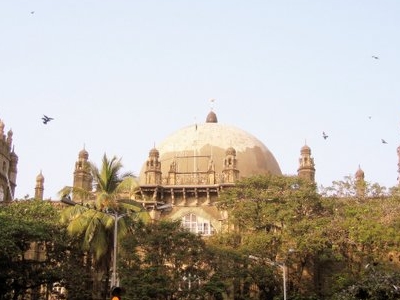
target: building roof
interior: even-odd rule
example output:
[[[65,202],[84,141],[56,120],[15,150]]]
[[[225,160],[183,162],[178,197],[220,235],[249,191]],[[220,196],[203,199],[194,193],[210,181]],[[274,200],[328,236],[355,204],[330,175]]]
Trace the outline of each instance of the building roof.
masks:
[[[241,177],[247,177],[253,175],[268,173],[278,175],[282,175],[279,165],[271,151],[259,140],[248,132],[230,125],[225,125],[218,123],[215,113],[213,113],[212,123],[208,116],[205,123],[199,124],[192,124],[176,131],[169,136],[156,147],[160,154],[161,169],[163,177],[167,175],[172,163],[175,162],[179,172],[207,172],[211,162],[214,166],[217,174],[222,172],[223,166],[223,162],[227,154],[236,154],[237,164],[237,168]],[[144,163],[139,182],[143,185],[145,165]]]

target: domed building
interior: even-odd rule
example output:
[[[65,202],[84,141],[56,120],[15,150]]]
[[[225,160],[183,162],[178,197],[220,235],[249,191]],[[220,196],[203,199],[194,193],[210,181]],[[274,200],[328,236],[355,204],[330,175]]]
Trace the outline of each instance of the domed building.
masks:
[[[201,124],[195,124],[182,128],[168,137],[157,147],[150,150],[148,158],[141,169],[139,181],[141,197],[145,206],[149,209],[151,215],[154,220],[165,218],[182,220],[182,224],[192,232],[209,235],[222,229],[223,221],[226,217],[223,212],[219,211],[214,204],[218,201],[219,193],[225,188],[232,186],[240,179],[254,175],[263,174],[281,175],[281,169],[273,154],[264,144],[251,134],[233,126],[220,124],[215,113],[211,111],[206,118],[206,122]]]
[[[135,198],[148,210],[153,221],[164,219],[181,220],[183,226],[193,232],[201,234],[206,236],[225,229],[227,215],[225,211],[219,211],[215,204],[219,199],[221,191],[234,186],[238,180],[252,176],[264,174],[282,175],[280,167],[272,152],[259,140],[251,134],[243,130],[233,126],[218,123],[217,115],[211,110],[207,116],[204,123],[190,125],[178,130],[169,136],[156,147],[150,149],[148,157],[144,163],[139,176],[139,188]],[[83,148],[78,155],[73,175],[73,187],[89,191],[93,191],[93,179],[89,164],[89,153]],[[306,145],[301,148],[299,161],[298,176],[315,182],[315,166],[310,147]],[[36,179],[35,198],[43,199],[44,177],[41,171]],[[73,194],[73,201],[82,200],[78,194]]]

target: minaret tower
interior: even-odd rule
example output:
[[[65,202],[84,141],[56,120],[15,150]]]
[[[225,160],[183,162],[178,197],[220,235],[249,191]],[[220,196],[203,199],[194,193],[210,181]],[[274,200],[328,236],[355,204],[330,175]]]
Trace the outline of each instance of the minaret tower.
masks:
[[[237,164],[236,151],[233,147],[229,147],[226,151],[226,155],[223,164],[223,168],[222,172],[224,176],[224,182],[227,183],[234,183],[238,180],[239,176],[239,171],[237,168]]]
[[[363,170],[362,170],[360,166],[359,165],[357,172],[355,173],[355,177],[356,193],[357,197],[363,197],[365,196],[365,192],[366,184],[364,179],[365,175]]]
[[[177,163],[175,159],[174,159],[170,165],[170,169],[168,173],[168,184],[171,185],[175,185],[176,183],[177,164]]]
[[[73,187],[81,189],[85,191],[92,192],[93,177],[91,173],[90,164],[88,160],[89,156],[88,152],[84,148],[79,152],[78,159],[75,164],[75,168],[73,180]],[[76,192],[73,196],[74,200],[83,200]]]
[[[155,185],[160,185],[162,181],[161,179],[162,175],[161,168],[161,163],[159,160],[159,151],[155,148],[154,148],[150,150],[148,159],[146,163],[146,172],[145,170],[146,178],[146,184]]]
[[[17,171],[18,157],[14,152],[13,139],[13,133],[11,129],[7,132],[7,135],[4,134],[4,124],[2,120],[0,120],[0,201],[8,202],[13,200],[16,186]]]
[[[15,152],[14,150],[14,146],[12,146],[12,150],[10,154],[10,165],[8,174],[9,180],[9,185],[12,192],[12,198],[15,192],[17,176],[17,171],[18,157]]]
[[[40,172],[36,178],[35,195],[35,197],[34,198],[38,200],[43,200],[44,190],[44,176],[42,175],[42,171],[40,171]]]
[[[311,155],[311,150],[309,146],[305,145],[301,148],[301,156],[299,160],[298,176],[305,179],[315,182],[315,166],[313,157]]]

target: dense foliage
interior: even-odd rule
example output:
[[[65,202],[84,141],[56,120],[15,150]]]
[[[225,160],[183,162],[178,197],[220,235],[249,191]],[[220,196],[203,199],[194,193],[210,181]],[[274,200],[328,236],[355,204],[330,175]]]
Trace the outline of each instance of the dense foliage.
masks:
[[[198,282],[205,279],[206,275],[202,266],[205,260],[204,252],[205,250],[205,244],[202,238],[187,231],[181,227],[179,222],[171,222],[163,221],[156,224],[141,225],[137,226],[135,233],[131,235],[124,240],[121,254],[120,267],[120,272],[122,276],[122,284],[126,290],[126,299],[182,299],[184,295],[201,293]]]
[[[316,186],[297,177],[269,176],[256,176],[242,181],[234,188],[224,193],[222,200],[219,204],[220,208],[227,210],[230,216],[229,233],[213,238],[223,245],[228,246],[245,254],[258,257],[263,262],[284,262],[288,267],[289,294],[309,298],[328,299],[341,290],[354,285],[365,277],[364,267],[371,263],[379,264],[380,269],[388,274],[396,275],[400,268],[399,252],[400,246],[400,198],[395,194],[389,196],[376,193],[370,198],[368,192],[361,197],[321,197],[316,191]],[[340,195],[345,194],[344,185],[340,184]],[[375,191],[380,189],[373,185]],[[265,287],[259,285],[260,291]],[[395,289],[388,285],[388,289]]]
[[[347,184],[338,183],[340,191],[330,190],[331,195],[317,193],[316,185],[295,177],[273,176],[257,176],[240,181],[234,188],[223,190],[218,206],[230,216],[222,225],[224,231],[207,238],[196,235],[184,230],[177,221],[164,221],[146,224],[130,218],[122,219],[119,243],[119,273],[124,291],[123,299],[281,299],[283,292],[283,269],[287,276],[287,299],[305,300],[400,299],[400,197],[397,189],[391,189],[390,194],[368,194],[347,197]],[[86,234],[85,217],[98,223],[104,222],[105,241],[109,250],[112,242],[113,219],[90,207],[76,206],[63,211],[68,215],[76,209],[75,222],[69,222],[69,233],[76,226],[78,234],[68,235],[65,226],[59,223],[59,213],[52,203],[45,201],[18,201],[0,207],[0,299],[19,299],[28,293],[40,299],[48,299],[54,283],[59,282],[68,289],[68,299],[93,299],[92,275],[98,273],[91,247],[81,248],[86,237],[95,238],[90,234]],[[131,204],[127,199],[116,203],[121,212],[125,212]],[[107,291],[109,277],[102,277],[104,284],[102,291]],[[47,286],[47,296],[39,292],[39,287]],[[31,249],[44,249],[32,253]],[[375,191],[382,190],[373,185]]]
[[[116,270],[112,271],[112,259],[114,252],[114,241],[122,239],[129,232],[133,230],[133,224],[138,221],[147,221],[149,217],[147,212],[142,206],[133,200],[123,198],[126,194],[130,194],[134,182],[130,173],[122,173],[122,161],[114,156],[110,159],[104,154],[101,167],[99,169],[92,161],[88,166],[91,174],[94,180],[94,191],[89,191],[78,188],[68,187],[64,187],[60,192],[61,197],[67,197],[72,205],[70,197],[77,197],[80,203],[77,205],[65,207],[61,214],[61,223],[67,225],[67,230],[71,237],[81,242],[81,249],[90,259],[93,264],[95,272],[93,279],[93,298],[100,298],[108,294],[111,289],[112,280],[110,281],[112,274],[116,274]]]
[[[48,201],[30,200],[26,201],[16,201],[4,206],[0,206],[0,299],[20,299],[28,294],[34,299],[46,299],[53,291],[53,284],[74,286],[69,295],[68,299],[81,299],[82,295],[88,295],[89,277],[83,268],[82,252],[74,245],[74,241],[68,238],[65,228],[59,224],[59,215],[57,209]],[[75,277],[79,271],[79,277]],[[75,295],[74,291],[80,293]]]

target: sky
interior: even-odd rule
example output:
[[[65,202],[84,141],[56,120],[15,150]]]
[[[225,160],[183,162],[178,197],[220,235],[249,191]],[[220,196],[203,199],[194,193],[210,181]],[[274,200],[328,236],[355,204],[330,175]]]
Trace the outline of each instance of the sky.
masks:
[[[306,144],[310,147],[315,161],[317,184],[326,187],[355,174],[359,166],[365,173],[365,181],[388,187],[397,185],[397,172],[400,120],[400,0],[342,0],[245,0],[169,0],[124,1],[72,0],[66,1],[14,0],[0,2],[0,118],[5,124],[5,131],[12,130],[14,149],[19,158],[15,198],[33,197],[36,177],[41,171],[45,179],[44,199],[58,199],[58,191],[73,183],[73,172],[79,153],[84,147],[89,153],[89,160],[100,166],[103,155],[120,158],[125,170],[138,175],[151,149],[179,129],[191,124],[204,122],[212,106],[220,123],[238,127],[257,137],[274,155],[285,175],[297,174],[301,147]],[[55,118],[45,126],[41,120],[43,114]],[[330,136],[326,139],[322,137],[322,131]]]

